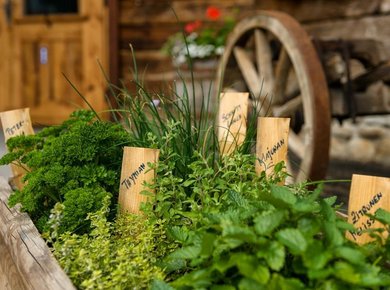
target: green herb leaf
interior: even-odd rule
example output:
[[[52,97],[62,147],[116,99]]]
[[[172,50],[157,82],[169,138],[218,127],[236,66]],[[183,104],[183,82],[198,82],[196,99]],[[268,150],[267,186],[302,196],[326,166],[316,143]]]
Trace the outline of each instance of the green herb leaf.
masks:
[[[257,252],[257,256],[259,257],[263,257],[266,261],[271,269],[276,271],[280,271],[284,265],[285,263],[285,250],[284,246],[277,241],[273,241],[267,246],[266,246]]]
[[[307,242],[305,238],[302,234],[298,229],[291,228],[287,228],[287,229],[280,230],[280,231],[276,233],[276,236],[280,242],[288,248],[294,254],[300,254],[304,252],[306,250],[307,246]]]
[[[375,218],[379,220],[381,222],[390,226],[390,212],[385,210],[381,208],[377,210],[376,210],[375,214]]]
[[[267,212],[261,215],[256,217],[254,220],[254,227],[256,232],[260,235],[267,235],[271,234],[273,230],[277,228],[284,220],[285,214],[285,212],[281,210],[276,210],[271,212]]]

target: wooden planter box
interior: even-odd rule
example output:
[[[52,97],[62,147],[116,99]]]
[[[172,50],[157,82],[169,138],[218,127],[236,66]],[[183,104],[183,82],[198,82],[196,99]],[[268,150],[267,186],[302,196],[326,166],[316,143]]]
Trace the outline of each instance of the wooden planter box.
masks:
[[[39,290],[46,289],[50,290],[59,289],[76,289],[69,278],[61,268],[31,220],[27,214],[20,212],[19,207],[9,208],[7,204],[8,198],[12,191],[10,187],[4,178],[0,176],[0,289],[4,290],[13,289],[21,290],[26,289],[35,289]]]

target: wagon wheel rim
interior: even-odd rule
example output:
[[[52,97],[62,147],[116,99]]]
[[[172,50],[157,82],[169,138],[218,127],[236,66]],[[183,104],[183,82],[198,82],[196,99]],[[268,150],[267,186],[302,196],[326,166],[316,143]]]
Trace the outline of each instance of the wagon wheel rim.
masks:
[[[300,130],[290,130],[289,145],[289,160],[287,166],[290,173],[294,166],[293,178],[295,182],[324,179],[326,173],[329,157],[330,121],[329,95],[325,76],[319,59],[309,36],[296,20],[284,13],[272,11],[260,11],[254,16],[246,18],[238,23],[228,38],[224,53],[221,58],[217,73],[216,87],[223,91],[227,88],[224,75],[230,61],[235,63],[241,75],[241,80],[249,89],[252,96],[262,104],[260,112],[261,116],[291,117],[299,112],[304,119]],[[288,85],[288,78],[291,78],[291,71],[297,75],[297,88]],[[280,45],[276,58],[272,55],[271,40]],[[252,43],[253,50],[248,52],[246,46],[248,42]],[[251,61],[250,52],[255,62]]]

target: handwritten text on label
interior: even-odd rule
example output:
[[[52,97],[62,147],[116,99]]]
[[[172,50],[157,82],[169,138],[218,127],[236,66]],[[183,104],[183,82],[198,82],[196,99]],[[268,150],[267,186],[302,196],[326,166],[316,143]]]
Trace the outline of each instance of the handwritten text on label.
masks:
[[[375,205],[380,201],[383,196],[384,195],[380,192],[379,192],[371,198],[371,200],[367,204],[362,206],[359,210],[351,212],[352,222],[354,224],[355,224],[362,218],[366,216],[366,214],[370,212],[370,211],[373,207]],[[361,226],[356,229],[356,232],[351,232],[350,230],[350,233],[354,240],[357,240],[356,236],[360,236],[362,235],[364,230],[367,230],[372,227],[375,222],[374,218],[366,217],[368,218],[364,221],[363,221]]]
[[[380,192],[374,196],[373,197],[368,204],[362,206],[360,210],[351,212],[352,220],[353,224],[355,224],[359,221],[361,217],[365,216],[365,214],[369,212],[374,205],[378,203],[383,196],[384,195]]]
[[[22,121],[24,120],[20,121],[14,125],[5,129],[6,134],[8,134],[10,136],[14,135],[19,130],[23,127],[24,121]]]
[[[279,140],[270,150],[267,146],[267,151],[264,153],[262,153],[260,158],[258,158],[258,160],[260,164],[265,166],[267,165],[266,161],[270,160],[272,163],[273,157],[273,156],[285,143],[285,141],[283,137],[281,140]]]
[[[131,186],[136,184],[136,181],[141,173],[145,170],[146,167],[144,163],[142,163],[138,168],[137,170],[136,170],[122,181],[121,184],[121,185],[125,185],[127,189],[131,188]]]
[[[241,105],[238,105],[234,107],[234,109],[229,112],[225,114],[224,112],[222,115],[222,120],[225,122],[229,122],[229,125],[231,125],[237,122],[242,118],[241,114],[237,113],[237,111],[241,110]]]

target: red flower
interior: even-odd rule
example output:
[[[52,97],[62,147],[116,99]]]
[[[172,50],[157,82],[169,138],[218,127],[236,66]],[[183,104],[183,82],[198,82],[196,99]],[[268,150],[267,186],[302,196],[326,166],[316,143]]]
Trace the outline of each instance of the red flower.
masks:
[[[221,13],[221,12],[217,7],[213,6],[209,6],[206,11],[206,15],[208,19],[212,20],[216,20],[220,17]]]
[[[184,28],[186,33],[191,33],[195,31],[200,28],[202,24],[201,21],[197,20],[196,21],[188,23],[184,26],[186,27]]]

